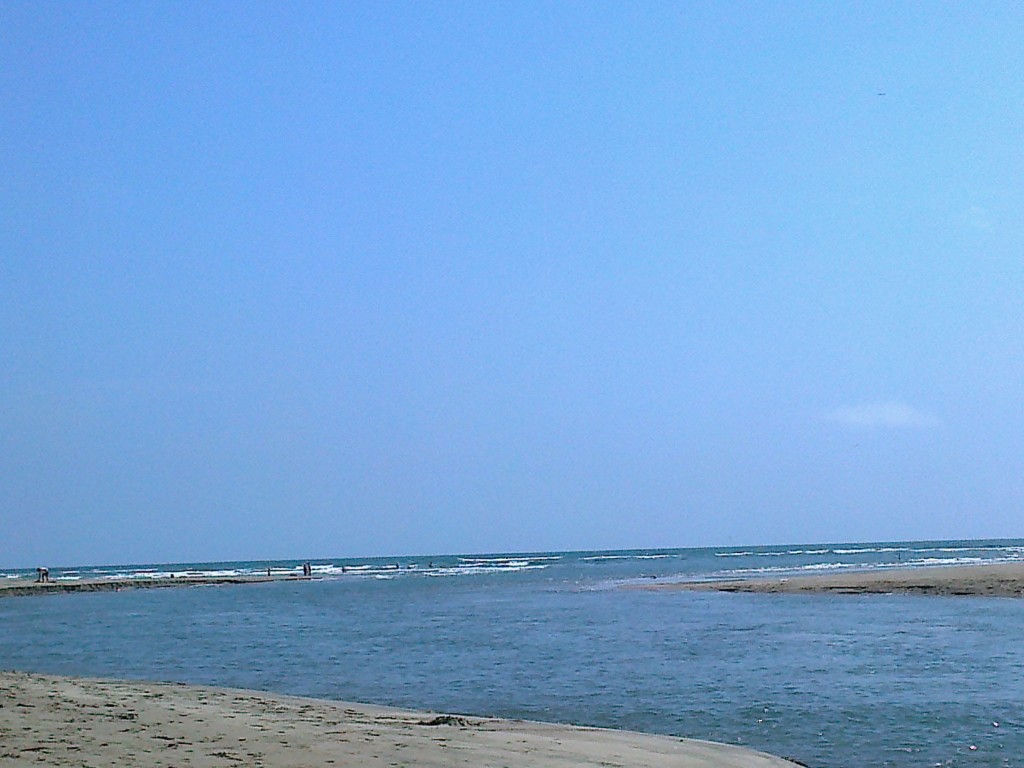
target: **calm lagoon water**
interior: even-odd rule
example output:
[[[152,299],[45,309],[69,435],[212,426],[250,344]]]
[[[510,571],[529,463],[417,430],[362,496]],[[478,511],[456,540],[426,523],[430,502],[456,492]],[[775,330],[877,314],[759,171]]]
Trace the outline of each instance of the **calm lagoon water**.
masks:
[[[1024,542],[1002,541],[514,555],[315,561],[318,581],[60,595],[0,600],[0,669],[212,684],[435,710],[585,724],[709,739],[754,747],[821,768],[1024,765],[1024,602],[1006,599],[899,596],[767,595],[637,591],[620,588],[631,583],[826,570],[1014,560],[1024,558]],[[168,572],[295,570],[300,563],[282,562],[50,569],[59,578]]]

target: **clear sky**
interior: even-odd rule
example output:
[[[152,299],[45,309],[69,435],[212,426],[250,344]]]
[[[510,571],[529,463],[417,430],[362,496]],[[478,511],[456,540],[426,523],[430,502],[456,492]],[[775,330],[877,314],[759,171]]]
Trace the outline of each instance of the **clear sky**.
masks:
[[[426,2],[0,2],[0,566],[937,538],[1024,536],[1024,5],[1018,3]]]

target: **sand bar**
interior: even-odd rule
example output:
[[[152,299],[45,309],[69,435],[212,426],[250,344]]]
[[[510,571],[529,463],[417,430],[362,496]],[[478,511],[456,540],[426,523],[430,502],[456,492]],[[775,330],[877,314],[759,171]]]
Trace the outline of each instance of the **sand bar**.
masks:
[[[247,584],[256,584],[277,581],[309,581],[317,578],[290,574],[267,576],[214,576],[151,577],[68,580],[51,581],[42,583],[25,579],[13,579],[0,581],[0,597],[7,597],[76,592],[118,591],[132,589]]]
[[[630,732],[419,712],[357,704],[265,694],[261,692],[156,683],[141,683],[0,672],[0,768],[19,766],[91,766],[136,765],[150,768],[248,766],[267,768],[338,766],[453,768],[490,766],[564,768],[583,766],[649,768],[793,768],[794,762],[745,749],[708,742]]]
[[[648,590],[693,590],[762,593],[909,594],[961,596],[1024,597],[1024,562],[974,565],[876,570],[867,572],[852,572],[765,579],[757,578],[737,580],[673,583],[667,584],[644,584],[635,588]]]

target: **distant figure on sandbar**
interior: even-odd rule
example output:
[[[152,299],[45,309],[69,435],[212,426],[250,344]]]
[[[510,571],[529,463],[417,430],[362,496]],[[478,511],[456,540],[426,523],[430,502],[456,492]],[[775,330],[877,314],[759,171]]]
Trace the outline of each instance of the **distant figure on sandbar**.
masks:
[[[308,561],[303,566],[303,575],[306,577],[311,577],[311,565]]]
[[[44,583],[49,582],[49,572],[48,568],[44,567],[37,567],[37,583]]]

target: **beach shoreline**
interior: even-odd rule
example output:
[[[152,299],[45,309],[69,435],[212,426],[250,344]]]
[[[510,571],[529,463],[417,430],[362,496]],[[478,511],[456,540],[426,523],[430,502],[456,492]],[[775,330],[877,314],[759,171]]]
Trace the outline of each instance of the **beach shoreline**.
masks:
[[[631,585],[627,588],[648,591],[712,591],[738,593],[819,594],[906,594],[948,596],[1024,597],[1024,562],[1007,563],[880,569],[782,577],[756,577],[715,581],[690,581]]]
[[[1001,562],[1003,563],[878,568],[825,573],[782,576],[753,576],[742,578],[661,582],[654,580],[647,583],[626,585],[624,589],[648,591],[703,591],[794,594],[799,593],[858,594],[909,594],[950,596],[1024,597],[1024,562]],[[322,580],[321,576],[308,576],[291,573],[269,575],[227,575],[85,579],[41,582],[24,579],[0,580],[0,598],[39,595],[185,587],[245,585]]]
[[[791,768],[798,763],[752,750],[710,742],[615,730],[434,713],[271,694],[257,691],[184,685],[80,678],[0,671],[0,768],[42,763],[59,768],[94,764],[109,765],[143,764],[155,768],[245,765],[267,768],[297,768],[310,765],[415,766],[438,768],[502,765],[514,768],[542,765],[552,768],[595,765],[611,768]]]
[[[318,577],[290,574],[265,576],[256,575],[248,576],[183,576],[179,577],[91,579],[41,582],[22,579],[13,579],[0,582],[0,597],[10,597],[67,593],[117,591],[136,589],[143,589],[227,585],[263,584],[286,581],[312,581]]]

